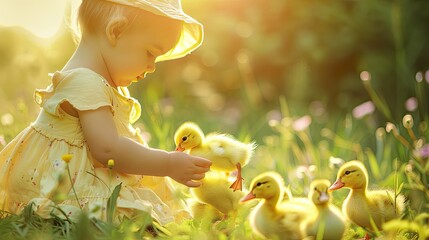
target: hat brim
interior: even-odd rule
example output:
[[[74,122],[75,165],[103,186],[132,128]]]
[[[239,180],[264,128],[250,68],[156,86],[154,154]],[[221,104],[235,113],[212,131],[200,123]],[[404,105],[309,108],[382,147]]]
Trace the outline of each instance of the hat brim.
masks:
[[[161,56],[157,57],[156,62],[177,59],[185,56],[193,51],[200,46],[203,40],[203,28],[202,24],[182,11],[182,9],[179,1],[172,2],[168,3],[166,1],[156,0],[107,0],[107,1],[115,3],[138,8],[152,13],[158,15],[163,16],[182,21],[183,23],[181,35],[177,44],[169,51]]]

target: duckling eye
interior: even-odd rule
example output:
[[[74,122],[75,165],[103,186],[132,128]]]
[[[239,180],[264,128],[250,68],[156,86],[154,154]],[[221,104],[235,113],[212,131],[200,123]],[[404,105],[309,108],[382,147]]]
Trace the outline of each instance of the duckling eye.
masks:
[[[269,182],[270,181],[265,181],[263,182],[258,182],[255,187],[258,187],[262,185],[263,184],[265,184]],[[271,187],[270,186],[269,184],[267,188]]]
[[[352,172],[350,171],[346,171],[345,174],[348,175]]]
[[[185,136],[181,139],[184,141],[185,141],[189,138],[186,136]]]
[[[314,190],[317,191],[317,188],[315,186]]]

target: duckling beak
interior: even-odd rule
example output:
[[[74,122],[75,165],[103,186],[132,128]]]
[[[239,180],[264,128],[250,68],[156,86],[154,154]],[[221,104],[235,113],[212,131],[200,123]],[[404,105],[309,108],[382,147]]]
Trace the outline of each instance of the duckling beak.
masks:
[[[182,147],[181,148],[181,144],[178,144],[176,147],[176,151],[182,152],[186,149]]]
[[[246,202],[252,199],[256,198],[256,195],[252,193],[254,192],[250,191],[247,195],[242,198],[241,198],[239,202],[242,203]]]
[[[327,193],[325,192],[321,192],[321,194],[318,199],[320,203],[324,203],[329,201],[329,197]]]
[[[345,185],[341,180],[341,178],[340,178],[338,179],[337,179],[335,183],[332,186],[328,188],[328,192],[332,192],[333,191],[341,188],[345,186]]]

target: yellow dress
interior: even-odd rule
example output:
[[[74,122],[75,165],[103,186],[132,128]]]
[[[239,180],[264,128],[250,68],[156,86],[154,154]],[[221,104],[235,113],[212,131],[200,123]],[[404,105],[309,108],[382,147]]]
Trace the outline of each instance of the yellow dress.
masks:
[[[52,76],[52,82],[45,90],[35,90],[35,100],[41,107],[40,113],[35,121],[11,141],[0,153],[0,208],[13,213],[19,213],[28,203],[34,203],[33,208],[35,212],[45,217],[49,217],[52,211],[61,215],[56,209],[58,205],[72,219],[78,216],[81,208],[91,216],[104,220],[106,216],[106,203],[116,185],[123,183],[117,203],[119,217],[125,216],[130,217],[141,211],[150,213],[152,217],[162,224],[180,220],[190,217],[188,209],[182,200],[176,198],[175,189],[170,179],[165,177],[141,176],[118,173],[104,166],[93,158],[87,145],[80,124],[79,119],[64,112],[60,107],[61,102],[67,101],[80,110],[87,110],[96,109],[103,106],[109,106],[113,114],[116,127],[120,135],[125,136],[144,144],[139,131],[131,126],[140,116],[141,110],[140,104],[134,99],[130,97],[127,88],[115,89],[108,84],[104,78],[91,70],[82,68],[61,72],[55,72]],[[72,154],[72,158],[68,165],[78,200],[73,192],[67,171],[67,164],[62,159],[63,154]]]

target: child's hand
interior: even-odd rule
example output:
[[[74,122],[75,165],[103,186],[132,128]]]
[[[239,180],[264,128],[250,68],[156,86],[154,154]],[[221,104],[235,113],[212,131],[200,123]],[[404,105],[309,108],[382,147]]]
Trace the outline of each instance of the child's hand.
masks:
[[[206,172],[210,170],[211,161],[204,158],[199,157],[190,155],[182,152],[170,152],[169,155],[170,155],[169,172],[168,176],[176,181],[189,187],[199,187],[202,183],[193,180],[200,180],[204,178]]]

